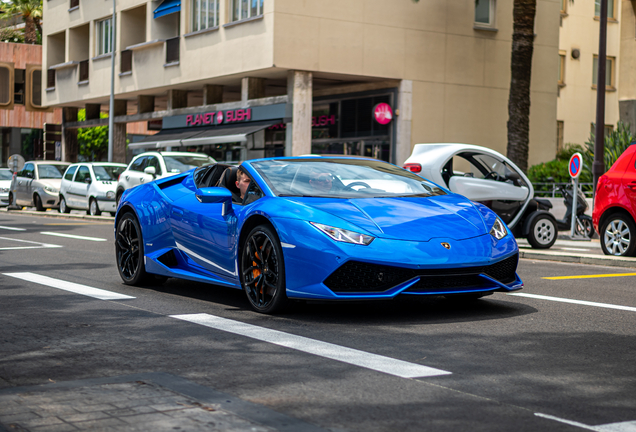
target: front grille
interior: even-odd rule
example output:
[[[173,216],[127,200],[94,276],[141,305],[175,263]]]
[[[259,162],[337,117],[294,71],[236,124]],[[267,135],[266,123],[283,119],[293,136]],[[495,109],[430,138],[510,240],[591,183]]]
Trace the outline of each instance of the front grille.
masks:
[[[488,285],[487,281],[478,274],[485,274],[503,283],[510,283],[516,280],[515,273],[518,261],[518,253],[510,257],[496,263],[486,266],[459,268],[433,269],[411,269],[352,261],[347,262],[330,275],[324,282],[327,287],[335,292],[382,292],[419,276],[420,280],[406,291],[413,292],[441,290],[450,290]]]

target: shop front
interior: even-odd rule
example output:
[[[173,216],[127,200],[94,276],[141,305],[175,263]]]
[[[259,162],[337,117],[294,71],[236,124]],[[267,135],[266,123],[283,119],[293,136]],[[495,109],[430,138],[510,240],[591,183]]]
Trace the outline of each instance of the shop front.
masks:
[[[240,109],[202,112],[163,118],[163,129],[157,134],[128,146],[134,151],[165,150],[201,152],[207,154],[220,162],[237,163],[249,159],[284,156],[286,151],[288,114],[287,103]],[[312,113],[312,136],[311,153],[319,155],[356,155],[370,157],[390,162],[394,160],[395,142],[394,111],[396,89],[387,89],[382,91],[314,98]]]

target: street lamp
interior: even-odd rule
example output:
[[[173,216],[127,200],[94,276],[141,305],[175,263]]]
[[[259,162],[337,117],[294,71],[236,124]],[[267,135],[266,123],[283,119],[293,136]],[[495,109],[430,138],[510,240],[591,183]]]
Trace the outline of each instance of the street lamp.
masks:
[[[605,170],[604,161],[604,145],[605,133],[604,129],[605,113],[605,93],[606,71],[606,45],[607,23],[607,0],[601,0],[600,7],[600,21],[599,44],[599,50],[597,67],[598,71],[597,76],[597,95],[596,118],[595,133],[594,160],[592,168],[594,196],[596,192],[596,187],[599,177],[604,174]]]
[[[113,0],[113,7],[111,31],[111,78],[109,112],[108,148],[108,162],[113,162],[113,147],[114,125],[114,91],[115,69],[115,58],[116,12],[116,0]]]

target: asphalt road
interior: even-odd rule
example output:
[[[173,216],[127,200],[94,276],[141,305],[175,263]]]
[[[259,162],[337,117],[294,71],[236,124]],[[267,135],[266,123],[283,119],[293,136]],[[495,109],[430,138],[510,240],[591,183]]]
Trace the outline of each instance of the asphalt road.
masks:
[[[251,311],[241,291],[173,279],[162,285],[140,288],[123,285],[115,268],[112,224],[1,213],[0,222],[0,388],[164,371],[332,431],[499,431],[636,430],[636,364],[634,360],[636,327],[636,277],[631,270],[522,260],[518,272],[526,284],[520,295],[495,294],[471,304],[459,304],[443,298],[405,299],[387,302],[339,304],[301,304],[283,316],[262,316]],[[126,299],[103,300],[50,286],[52,280],[27,281],[41,276],[134,297]],[[424,366],[445,374],[412,378],[400,376],[401,371]],[[225,329],[214,328],[185,320],[189,317],[224,318]],[[302,337],[295,350],[277,342],[282,335],[267,330],[284,331],[283,338]],[[389,367],[382,373],[367,364],[382,361]],[[232,331],[242,323],[251,324],[244,336]],[[624,276],[550,279],[545,277],[595,276],[611,274]],[[333,359],[350,354],[351,362]]]

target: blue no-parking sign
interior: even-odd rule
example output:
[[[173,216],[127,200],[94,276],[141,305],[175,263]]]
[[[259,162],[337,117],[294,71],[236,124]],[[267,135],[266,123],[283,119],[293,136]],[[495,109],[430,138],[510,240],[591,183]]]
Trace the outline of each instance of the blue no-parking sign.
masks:
[[[578,178],[582,170],[583,164],[582,155],[579,153],[574,153],[570,159],[568,166],[568,170],[570,175],[573,179]]]

